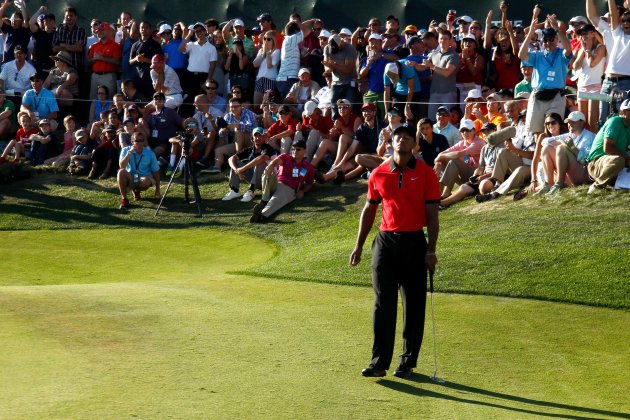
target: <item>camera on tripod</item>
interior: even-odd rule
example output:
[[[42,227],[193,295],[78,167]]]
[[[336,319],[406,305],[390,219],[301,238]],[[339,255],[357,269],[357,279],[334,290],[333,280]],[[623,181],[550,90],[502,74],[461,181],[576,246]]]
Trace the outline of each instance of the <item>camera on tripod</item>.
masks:
[[[184,154],[188,155],[191,147],[192,142],[196,136],[193,131],[193,127],[187,127],[185,131],[180,131],[176,133],[176,135],[182,148]]]

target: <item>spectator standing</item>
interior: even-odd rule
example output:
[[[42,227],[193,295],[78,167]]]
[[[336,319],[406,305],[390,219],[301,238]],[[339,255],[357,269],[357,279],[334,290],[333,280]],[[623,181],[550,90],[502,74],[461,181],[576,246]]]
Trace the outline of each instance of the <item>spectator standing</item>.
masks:
[[[447,31],[441,31],[438,37],[438,42],[439,46],[429,57],[423,64],[433,72],[433,76],[430,93],[430,102],[428,110],[428,115],[435,115],[437,108],[444,104],[453,104],[458,103],[456,84],[456,73],[460,63],[459,55],[452,49],[452,34]]]
[[[8,62],[14,60],[14,48],[19,45],[27,47],[29,43],[31,35],[28,12],[25,1],[21,0],[16,0],[14,3],[18,10],[11,15],[10,24],[3,21],[0,30],[4,36],[4,48],[2,60],[3,64]],[[4,16],[7,8],[11,5],[11,0],[5,0],[0,7],[0,16]]]
[[[122,53],[120,47],[113,39],[114,31],[110,24],[106,22],[102,22],[96,29],[96,34],[99,40],[91,46],[88,53],[88,61],[91,66],[91,81],[89,98],[93,100],[96,96],[97,86],[102,85],[106,85],[110,93],[116,92],[116,88],[117,74],[121,65]]]
[[[285,36],[281,48],[281,53],[280,66],[276,80],[277,80],[279,93],[281,98],[285,98],[293,84],[298,82],[298,74],[300,67],[300,52],[299,45],[311,31],[310,26],[313,21],[312,19],[303,22],[291,21],[287,23],[284,30]]]
[[[602,78],[606,63],[606,46],[598,41],[597,37],[597,33],[593,25],[587,24],[577,31],[580,48],[571,67],[578,73],[577,87],[579,92],[599,93],[602,86]],[[599,119],[599,105],[596,101],[579,99],[578,104],[578,109],[587,117],[588,126],[596,130]]]
[[[152,96],[153,91],[150,73],[150,66],[152,58],[155,54],[162,54],[163,52],[159,43],[153,39],[150,22],[145,21],[140,24],[140,39],[134,43],[131,49],[129,63],[135,70],[134,79],[137,88],[144,96],[148,97]]]
[[[217,52],[215,46],[208,42],[206,28],[203,23],[198,22],[193,25],[193,30],[188,32],[179,47],[179,51],[188,55],[188,62],[187,73],[184,85],[184,90],[189,97],[193,98],[203,91],[202,86],[212,77],[217,63]],[[194,42],[190,41],[194,34],[197,40]]]
[[[32,34],[33,42],[32,63],[36,70],[40,72],[50,70],[54,64],[52,59],[50,58],[53,54],[53,40],[56,29],[55,15],[49,12],[45,6],[41,6],[40,8],[30,20],[29,25]]]
[[[359,96],[355,85],[356,73],[356,68],[355,64],[356,58],[356,52],[352,45],[343,41],[339,35],[330,35],[328,44],[324,49],[324,58],[322,62],[326,69],[332,73],[332,95],[331,102],[333,106],[333,119],[335,119],[340,115],[336,104],[339,99],[344,99],[350,102],[355,108],[359,108]]]
[[[87,36],[85,30],[77,26],[77,13],[75,7],[66,7],[64,10],[64,20],[55,33],[53,37],[53,52],[56,53],[62,51],[70,52],[72,65],[77,70],[84,68],[84,53]]]

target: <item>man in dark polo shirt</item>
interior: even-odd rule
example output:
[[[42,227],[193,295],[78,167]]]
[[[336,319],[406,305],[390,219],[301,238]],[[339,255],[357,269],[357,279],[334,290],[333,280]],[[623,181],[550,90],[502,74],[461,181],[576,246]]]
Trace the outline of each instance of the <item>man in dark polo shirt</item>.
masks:
[[[403,352],[394,375],[398,377],[408,377],[416,366],[424,331],[424,324],[427,269],[434,271],[437,261],[435,252],[439,230],[438,209],[440,194],[438,179],[432,169],[421,160],[413,158],[413,150],[416,143],[413,131],[402,125],[392,132],[394,155],[373,171],[369,179],[367,201],[361,215],[359,231],[355,248],[350,257],[352,267],[360,263],[363,246],[374,222],[379,203],[383,203],[381,227],[372,247],[372,282],[375,294],[373,318],[374,339],[371,364],[361,372],[366,377],[385,377],[393,356],[397,309],[398,289],[400,288],[403,301]],[[423,226],[427,226],[428,244],[423,231]]]

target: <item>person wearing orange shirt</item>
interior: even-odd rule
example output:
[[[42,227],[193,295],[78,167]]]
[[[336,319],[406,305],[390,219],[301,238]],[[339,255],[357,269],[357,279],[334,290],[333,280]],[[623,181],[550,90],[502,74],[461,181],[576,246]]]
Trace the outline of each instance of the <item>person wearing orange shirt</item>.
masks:
[[[102,85],[107,86],[110,92],[116,93],[117,89],[116,83],[117,75],[121,62],[122,53],[120,45],[113,40],[114,31],[111,25],[107,22],[103,22],[96,28],[96,34],[99,39],[99,41],[92,45],[88,52],[88,61],[92,68],[90,91],[90,99],[96,98],[97,86]]]

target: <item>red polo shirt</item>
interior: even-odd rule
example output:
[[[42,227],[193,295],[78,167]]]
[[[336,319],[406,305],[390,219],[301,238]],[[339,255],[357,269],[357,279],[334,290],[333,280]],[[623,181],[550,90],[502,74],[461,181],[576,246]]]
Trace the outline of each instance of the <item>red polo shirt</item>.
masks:
[[[423,161],[412,157],[405,168],[399,169],[391,158],[372,171],[369,179],[368,190],[368,200],[372,203],[382,203],[382,218],[380,230],[386,232],[412,232],[421,230],[427,224],[425,212],[425,204],[439,204],[441,194],[437,177],[432,169]]]
[[[88,59],[92,59],[95,54],[100,54],[105,57],[110,58],[116,58],[120,61],[122,53],[121,52],[121,46],[112,39],[108,39],[105,43],[98,41],[90,47],[88,54]],[[96,60],[92,66],[92,71],[96,73],[113,73],[118,71],[119,67],[101,60]]]

